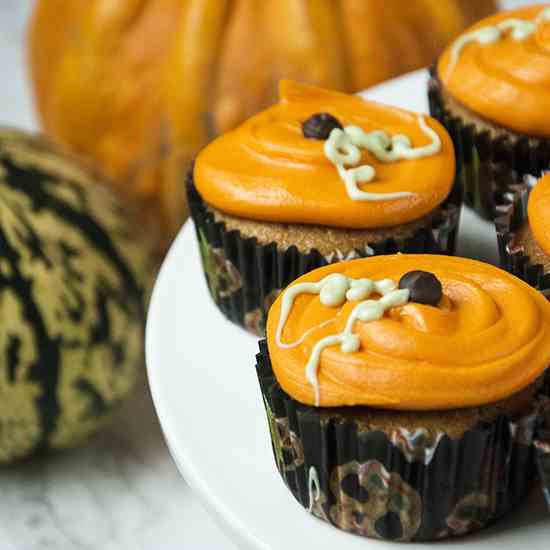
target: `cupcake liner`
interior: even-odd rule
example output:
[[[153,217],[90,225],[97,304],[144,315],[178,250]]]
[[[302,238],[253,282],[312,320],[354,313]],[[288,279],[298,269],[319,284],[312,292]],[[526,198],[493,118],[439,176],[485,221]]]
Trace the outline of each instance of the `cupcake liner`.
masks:
[[[545,412],[537,431],[535,442],[534,441],[539,477],[542,483],[544,495],[550,512],[550,406]],[[546,395],[550,395],[550,371],[546,377],[546,387],[545,391]]]
[[[539,437],[535,440],[534,445],[535,445],[539,475],[543,485],[543,490],[546,502],[550,511],[550,429],[539,432]]]
[[[492,138],[489,132],[479,130],[472,124],[466,123],[452,114],[446,107],[442,92],[442,85],[437,75],[436,68],[432,66],[428,90],[430,114],[440,122],[448,131],[455,146],[457,165],[460,169],[464,193],[464,202],[488,220],[495,217],[495,196],[505,191],[500,185],[505,183],[502,179],[494,177],[495,170],[504,168],[517,179],[521,179],[524,175],[538,176],[550,166],[550,140],[523,136],[518,139],[505,136]]]
[[[527,209],[530,187],[526,184],[517,184],[510,187],[507,192],[503,193],[499,198],[496,205],[496,214],[495,225],[497,236],[501,267],[520,278],[543,293],[550,300],[550,274],[545,274],[542,264],[532,262],[521,246],[514,246],[515,233],[526,223],[528,223]]]
[[[270,429],[275,462],[284,482],[301,505],[317,517],[345,531],[369,537],[397,541],[427,541],[465,534],[483,528],[509,511],[528,491],[537,473],[534,441],[539,435],[539,424],[546,410],[550,410],[549,399],[542,393],[529,414],[516,418],[501,417],[489,424],[481,424],[467,431],[458,439],[449,437],[446,433],[431,434],[426,428],[412,432],[396,427],[387,432],[367,427],[360,419],[360,409],[327,409],[305,406],[292,399],[281,389],[272,371],[266,343],[262,340],[257,358],[257,371]],[[549,440],[540,437],[537,441],[541,474],[548,481]]]
[[[193,183],[192,172],[187,177],[187,191],[189,207],[195,225],[205,275],[212,298],[224,315],[233,322],[258,335],[263,335],[268,311],[279,292],[299,276],[316,268],[339,261],[368,256],[400,252],[407,253],[434,253],[452,255],[455,251],[462,199],[461,186],[456,184],[445,202],[440,206],[429,227],[422,228],[409,238],[391,238],[378,243],[366,243],[363,249],[338,251],[324,257],[318,250],[312,250],[308,253],[302,253],[294,246],[284,250],[279,249],[275,242],[265,245],[259,244],[255,238],[245,238],[238,230],[228,231],[223,222],[216,222],[213,215],[207,208]]]

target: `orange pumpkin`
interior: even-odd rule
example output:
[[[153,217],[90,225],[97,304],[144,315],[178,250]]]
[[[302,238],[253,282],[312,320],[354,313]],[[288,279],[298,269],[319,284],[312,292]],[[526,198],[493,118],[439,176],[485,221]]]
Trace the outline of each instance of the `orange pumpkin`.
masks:
[[[352,92],[431,62],[444,45],[468,24],[495,9],[495,0],[284,0],[69,0],[38,0],[29,30],[29,56],[37,108],[44,130],[58,142],[99,164],[123,192],[139,199],[164,234],[163,247],[167,245],[186,216],[182,184],[185,167],[204,143],[275,100],[278,79],[285,77]]]

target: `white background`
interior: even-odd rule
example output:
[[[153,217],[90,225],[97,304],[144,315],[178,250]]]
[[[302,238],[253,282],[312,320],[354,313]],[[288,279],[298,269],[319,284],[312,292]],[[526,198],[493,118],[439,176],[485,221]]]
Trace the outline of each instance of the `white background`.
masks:
[[[0,471],[0,549],[29,550],[139,550],[160,549],[226,550],[235,549],[210,521],[178,473],[167,451],[153,411],[145,381],[143,381],[134,397],[119,414],[113,426],[98,436],[85,448],[56,455],[45,460],[36,460]],[[1,70],[0,107],[0,124],[35,130],[36,126],[26,80],[23,40],[25,24],[32,4],[32,0],[0,0],[0,66]],[[506,6],[534,3],[520,0],[505,0]]]

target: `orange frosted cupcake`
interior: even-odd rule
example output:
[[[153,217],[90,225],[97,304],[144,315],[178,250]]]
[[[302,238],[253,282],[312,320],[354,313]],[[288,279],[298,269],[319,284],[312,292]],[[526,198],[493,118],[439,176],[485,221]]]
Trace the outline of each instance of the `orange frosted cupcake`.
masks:
[[[439,59],[431,79],[429,93],[431,113],[449,130],[456,148],[459,168],[465,188],[465,201],[486,217],[494,216],[495,194],[503,185],[494,175],[495,167],[504,166],[520,178],[527,174],[537,176],[550,165],[550,120],[547,113],[550,107],[550,3],[499,13],[477,23],[452,42]]]
[[[491,265],[467,259],[433,255],[393,255],[344,262],[318,269],[299,278],[280,294],[269,312],[266,342],[261,342],[257,370],[268,418],[277,467],[293,495],[309,512],[345,531],[361,535],[399,541],[428,541],[478,530],[507,512],[524,496],[537,469],[533,449],[540,448],[538,464],[542,475],[548,474],[550,437],[542,425],[550,406],[545,378],[550,361],[550,303],[523,281]]]
[[[509,271],[520,277],[539,290],[550,299],[550,175],[546,175],[538,180],[533,190],[527,185],[520,185],[513,187],[508,195],[508,202],[499,206],[500,214],[496,222],[502,266]]]
[[[452,143],[445,129],[434,119],[344,94],[284,81],[281,85],[279,103],[255,116],[236,129],[215,140],[199,154],[188,182],[189,201],[201,248],[203,262],[212,296],[219,307],[231,320],[257,333],[263,332],[267,310],[277,293],[295,278],[313,268],[350,258],[401,252],[453,253],[459,218],[460,191],[453,192],[455,179],[455,157]]]

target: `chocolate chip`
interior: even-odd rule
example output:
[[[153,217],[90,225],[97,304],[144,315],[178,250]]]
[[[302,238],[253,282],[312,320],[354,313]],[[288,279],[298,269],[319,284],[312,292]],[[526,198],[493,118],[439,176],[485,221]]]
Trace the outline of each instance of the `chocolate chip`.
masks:
[[[437,306],[441,300],[442,296],[442,287],[441,283],[434,274],[426,271],[416,270],[407,273],[399,280],[399,289],[409,289],[410,293],[410,301],[427,305]]]
[[[302,125],[303,136],[310,139],[327,140],[332,130],[336,128],[343,129],[342,125],[337,118],[328,113],[317,113],[308,118]]]

